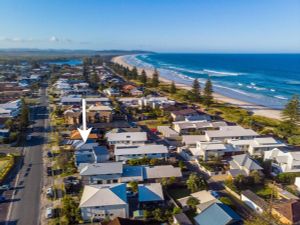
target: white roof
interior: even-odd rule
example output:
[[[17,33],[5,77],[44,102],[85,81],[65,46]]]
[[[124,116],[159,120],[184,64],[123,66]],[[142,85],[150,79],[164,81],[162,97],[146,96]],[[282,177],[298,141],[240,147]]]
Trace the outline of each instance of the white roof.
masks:
[[[219,130],[206,131],[206,134],[207,136],[212,138],[217,137],[235,137],[252,136],[258,136],[258,134],[254,131],[250,129],[246,129],[240,126],[222,126],[224,127],[220,127]]]
[[[158,201],[163,201],[164,199],[161,183],[151,183],[149,184],[139,184],[138,187],[138,191],[139,195],[138,198],[139,202],[143,202]]]
[[[84,188],[79,207],[81,208],[86,207],[97,207],[104,206],[119,205],[123,205],[127,204],[126,188],[126,184],[122,183],[120,184],[116,184],[94,185],[86,185]]]
[[[144,167],[144,178],[147,179],[163,178],[172,177],[182,177],[181,169],[179,167],[175,167],[171,165],[163,165],[159,166],[148,166]]]
[[[132,146],[116,145],[115,148],[114,154],[117,155],[124,155],[141,154],[151,154],[164,153],[168,153],[168,150],[166,146],[162,145],[148,144],[150,145]]]
[[[201,141],[207,141],[206,136],[204,135],[182,135],[182,142],[186,144],[187,145],[196,144],[196,142]]]
[[[110,132],[105,135],[109,142],[114,141],[147,141],[147,133],[145,132],[128,132],[114,133],[110,133]]]
[[[105,163],[91,163],[93,164],[88,163],[80,164],[80,174],[81,176],[88,175],[96,175],[115,174],[122,174],[123,170],[123,166],[122,162],[109,162]]]
[[[89,107],[88,110],[89,111],[110,111],[114,110],[109,106],[101,105],[93,105]]]

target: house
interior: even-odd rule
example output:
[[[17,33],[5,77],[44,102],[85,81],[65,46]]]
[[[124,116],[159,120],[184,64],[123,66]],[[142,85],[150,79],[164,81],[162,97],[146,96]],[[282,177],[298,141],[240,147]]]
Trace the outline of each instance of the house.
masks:
[[[145,144],[148,139],[147,138],[147,133],[145,132],[121,132],[117,133],[113,132],[107,132],[105,136],[109,145],[123,144],[124,145],[141,145]]]
[[[126,189],[126,184],[120,183],[122,184],[115,184],[93,185],[85,185],[79,206],[81,212],[81,216],[84,221],[91,221],[91,219],[102,220],[108,217],[112,219],[118,217],[122,217],[126,218],[129,217],[129,208],[127,200]]]
[[[3,118],[10,118],[17,117],[19,115],[21,108],[21,106],[22,104],[20,99],[12,101],[6,103],[0,104],[0,117]]]
[[[228,140],[228,143],[232,144],[235,148],[239,148],[241,150],[239,151],[247,152],[251,155],[263,156],[265,151],[268,151],[273,149],[276,148],[286,147],[287,146],[279,141],[278,141],[272,137],[256,137],[256,138],[248,140]]]
[[[102,184],[119,183],[119,181],[122,175],[123,171],[123,166],[122,162],[108,162],[104,163],[87,163],[81,164],[79,169],[80,171],[80,175],[82,178],[82,182],[85,184]]]
[[[139,103],[139,98],[133,97],[121,97],[123,98],[118,98],[118,101],[125,107],[129,107],[138,108],[140,106]]]
[[[199,115],[199,112],[193,109],[189,108],[188,109],[184,109],[176,111],[172,111],[171,114],[171,118],[172,116],[173,121],[184,121],[186,117],[195,116]]]
[[[190,220],[185,213],[181,213],[173,215],[173,224],[176,225],[193,225],[193,224]]]
[[[276,168],[279,172],[300,172],[300,151],[289,151],[281,150],[277,148],[275,148],[269,151],[265,151],[264,158],[264,160],[272,160],[272,166]]]
[[[148,97],[143,97],[139,99],[139,104],[141,107],[146,106],[148,106],[152,108],[157,108],[161,107],[162,108],[174,105],[176,104],[176,102],[172,100],[170,100],[166,97],[146,96]]]
[[[135,96],[139,96],[143,95],[143,91],[139,88],[134,88],[129,91],[130,95]]]
[[[8,129],[0,129],[0,140],[4,138],[9,138],[10,130]]]
[[[182,142],[181,142],[183,146],[185,146],[189,148],[189,147],[193,147],[195,148],[197,144],[197,142],[206,142],[206,138],[205,135],[182,135]]]
[[[111,122],[113,118],[112,114],[113,110],[110,106],[95,104],[97,105],[92,105],[88,108],[87,113],[87,121],[90,123],[107,122],[107,123]]]
[[[180,138],[179,133],[174,130],[168,126],[157,126],[158,133],[159,131],[163,136],[165,138],[171,140],[176,140]]]
[[[265,200],[258,196],[256,194],[249,190],[246,190],[241,192],[241,201],[242,201],[252,209],[256,211],[256,212],[261,214],[262,213],[269,208],[268,204]]]
[[[218,128],[218,127],[222,127],[227,126],[227,123],[222,121],[214,122],[206,121],[200,120],[202,121],[179,121],[173,122],[173,126],[174,130],[181,134],[188,134],[192,132],[203,132],[206,130],[214,130]]]
[[[241,219],[239,215],[235,212],[228,206],[224,204],[217,202],[210,205],[202,211],[195,217],[194,218],[195,224],[200,225],[228,225],[236,223],[240,221],[241,221]]]
[[[83,163],[98,163],[108,161],[110,156],[109,157],[109,153],[106,147],[104,146],[96,146],[94,145],[98,143],[93,143],[93,145],[87,145],[82,147],[75,151],[75,162],[76,166],[78,166]]]
[[[123,92],[129,94],[131,90],[136,89],[136,86],[129,84],[127,84],[123,86],[122,89]]]
[[[106,88],[108,89],[104,89],[103,92],[105,94],[108,96],[113,97],[120,96],[120,93],[117,89],[113,88]]]
[[[82,113],[81,114],[81,109],[77,108],[72,108],[67,110],[63,112],[65,123],[69,125],[75,125],[80,124],[81,117]]]
[[[201,157],[204,161],[209,160],[209,158],[213,158],[211,157],[217,158],[221,157],[225,155],[231,155],[235,153],[237,151],[231,145],[220,143],[222,142],[197,142],[195,148],[189,148],[190,152],[195,156],[197,157]]]
[[[180,168],[179,167],[175,167],[171,165],[161,165],[157,166],[147,166],[143,167],[143,176],[144,180],[155,182],[160,182],[162,178],[169,178],[173,177],[174,178],[178,178],[182,177],[182,173]]]
[[[139,184],[138,187],[138,200],[139,204],[151,204],[151,205],[156,203],[160,204],[164,202],[164,197],[162,187],[163,186],[159,183],[149,183],[145,184]]]
[[[205,131],[205,134],[207,141],[219,141],[226,142],[227,140],[234,139],[244,140],[247,139],[253,139],[258,136],[260,135],[256,133],[256,132],[250,129],[246,129],[240,126],[222,126],[217,130],[211,130]]]
[[[221,202],[213,196],[210,191],[204,190],[190,194],[189,196],[178,199],[178,201],[182,207],[183,210],[185,211],[189,210],[189,206],[187,204],[188,199],[192,197],[197,199],[199,202],[199,204],[197,206],[197,211],[201,211],[206,207],[216,202]]]
[[[72,130],[70,136],[70,140],[82,140],[82,138],[78,130]],[[97,140],[99,138],[97,134],[94,133],[90,133],[88,137],[89,140]]]
[[[166,146],[162,145],[149,144],[147,145],[116,145],[114,150],[115,160],[118,161],[124,161],[146,157],[151,158],[166,158],[168,155],[168,150]]]
[[[271,211],[273,215],[279,218],[280,222],[281,222],[284,224],[292,225],[296,225],[300,224],[300,202],[296,200],[280,200],[272,204],[272,211]]]
[[[233,178],[239,175],[249,176],[252,171],[260,171],[264,169],[257,163],[252,159],[250,158],[248,154],[241,154],[243,155],[238,155],[232,156],[232,160],[229,161],[230,166],[230,170],[228,172]]]

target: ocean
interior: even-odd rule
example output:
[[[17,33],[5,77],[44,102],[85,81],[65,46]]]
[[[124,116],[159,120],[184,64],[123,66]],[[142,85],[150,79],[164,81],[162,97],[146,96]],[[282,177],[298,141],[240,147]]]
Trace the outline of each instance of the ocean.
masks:
[[[282,109],[289,99],[295,94],[300,95],[300,54],[174,54],[160,53],[158,54],[130,55],[123,57],[124,61],[135,66],[147,69],[157,68],[161,77],[183,84],[191,85],[194,79],[198,78],[203,87],[204,83],[208,77],[212,80],[214,91],[222,95],[251,103],[268,107],[274,109]]]

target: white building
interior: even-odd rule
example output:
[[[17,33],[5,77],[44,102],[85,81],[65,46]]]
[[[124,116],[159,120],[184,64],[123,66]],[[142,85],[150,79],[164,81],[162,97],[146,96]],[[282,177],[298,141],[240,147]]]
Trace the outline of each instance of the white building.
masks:
[[[252,209],[258,213],[262,213],[266,210],[268,209],[268,204],[261,198],[251,191],[250,190],[246,190],[241,192],[241,201],[242,201]]]
[[[118,161],[126,161],[131,159],[144,158],[142,157],[155,158],[166,158],[168,155],[168,150],[166,146],[162,145],[149,144],[147,145],[116,145],[114,150],[115,160]]]
[[[9,118],[18,116],[20,112],[21,106],[21,100],[14,100],[16,101],[11,101],[6,103],[0,104],[0,117],[3,118]]]
[[[227,140],[234,139],[242,140],[249,139],[253,139],[258,136],[259,136],[256,132],[250,129],[246,129],[240,126],[222,126],[218,129],[220,130],[213,130],[205,131],[205,134],[207,141],[219,141],[226,142]]]
[[[280,172],[300,172],[300,151],[284,151],[277,148],[276,148],[269,151],[265,151],[264,158],[264,160],[271,160],[273,161],[272,165],[278,169],[279,169]]]
[[[122,132],[116,133],[112,132],[108,132],[105,136],[107,139],[109,145],[115,145],[119,144],[126,145],[144,145],[147,140],[147,133],[145,132]]]
[[[276,148],[284,147],[287,146],[279,141],[278,141],[272,137],[256,137],[256,138],[248,140],[228,140],[228,143],[232,144],[234,147],[240,149],[240,151],[247,152],[251,155],[254,155],[263,156],[264,152]]]
[[[122,184],[116,184],[94,185],[89,185],[85,186],[81,199],[79,207],[81,211],[81,215],[84,221],[91,221],[91,219],[99,220],[107,218],[113,219],[117,217],[127,218],[129,215],[129,209],[127,201],[126,188],[126,184],[120,183]]]

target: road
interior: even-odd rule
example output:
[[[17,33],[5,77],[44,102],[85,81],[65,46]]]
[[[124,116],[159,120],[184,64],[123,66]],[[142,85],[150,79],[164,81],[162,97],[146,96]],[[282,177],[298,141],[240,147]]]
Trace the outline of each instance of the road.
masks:
[[[30,141],[26,141],[24,144],[23,155],[24,153],[23,162],[17,165],[19,171],[13,179],[11,183],[14,187],[13,190],[7,192],[5,195],[8,200],[3,209],[6,213],[5,221],[1,220],[3,212],[0,213],[0,224],[7,225],[17,224],[18,225],[36,225],[40,224],[40,198],[42,190],[43,180],[43,150],[47,141],[47,132],[49,132],[49,123],[47,107],[48,107],[48,99],[46,95],[46,88],[42,86],[41,90],[40,105],[31,109],[31,118],[34,122],[33,127],[33,131],[31,132],[32,138]]]

